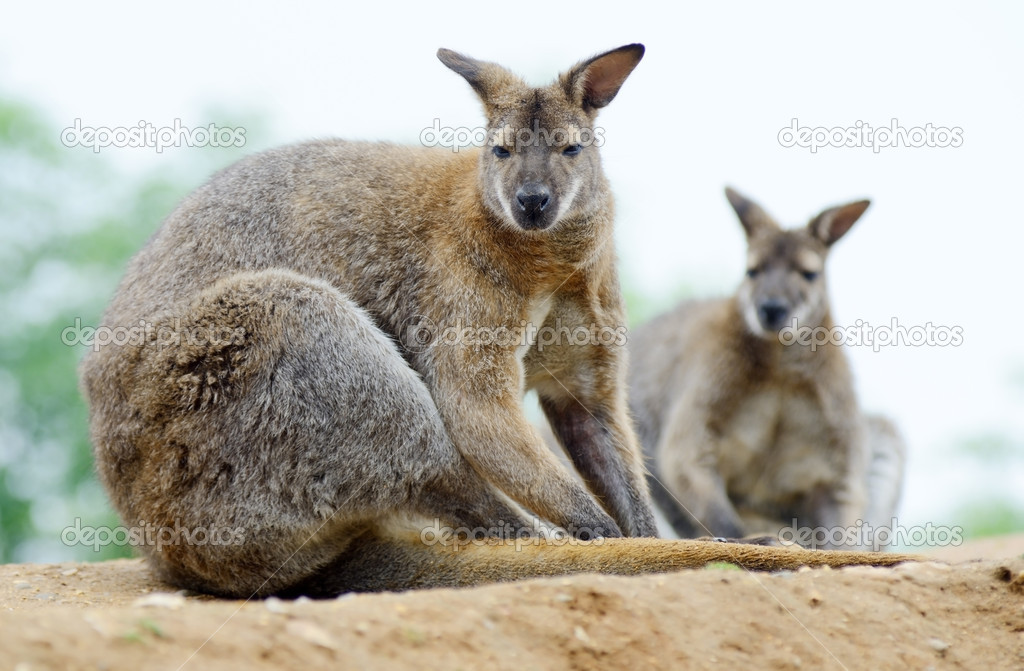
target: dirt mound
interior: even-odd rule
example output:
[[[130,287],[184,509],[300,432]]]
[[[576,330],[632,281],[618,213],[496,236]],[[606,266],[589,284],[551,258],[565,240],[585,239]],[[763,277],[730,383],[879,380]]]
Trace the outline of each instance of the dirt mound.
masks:
[[[756,574],[728,567],[632,578],[583,575],[469,589],[347,596],[327,601],[227,601],[177,593],[153,579],[141,559],[82,564],[0,566],[0,654],[4,667],[22,670],[136,668],[158,669],[365,668],[398,669],[583,669],[616,668],[918,669],[935,668],[1004,669],[1024,668],[1024,558],[946,564],[931,562],[889,568],[855,568]]]

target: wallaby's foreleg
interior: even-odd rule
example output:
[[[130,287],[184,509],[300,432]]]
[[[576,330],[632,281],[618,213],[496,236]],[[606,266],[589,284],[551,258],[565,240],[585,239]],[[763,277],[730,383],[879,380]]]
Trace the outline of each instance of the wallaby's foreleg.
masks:
[[[705,425],[700,410],[685,400],[678,404],[670,415],[655,449],[657,464],[653,470],[657,473],[664,491],[659,499],[660,504],[667,506],[667,516],[680,536],[689,537],[709,535],[717,537],[738,538],[746,534],[741,518],[729,497],[724,483],[718,471],[718,448],[715,438]]]
[[[643,481],[643,468],[636,449],[631,447],[632,442],[626,418],[620,413],[610,416],[604,415],[605,409],[595,405],[589,408],[567,392],[559,400],[543,394],[540,398],[541,406],[554,432],[586,484],[618,522],[625,536],[657,536],[657,530]]]
[[[688,466],[677,467],[673,470],[670,466],[664,482],[673,494],[673,504],[682,509],[682,514],[687,521],[675,530],[680,534],[689,529],[696,529],[698,535],[708,535],[716,537],[737,538],[742,536],[746,533],[741,519],[729,498],[720,476],[711,468]]]
[[[867,476],[870,456],[866,430],[857,416],[847,416],[841,425],[835,428],[831,439],[819,449],[828,457],[832,471],[830,477],[808,483],[803,503],[797,510],[797,523],[803,527],[815,529],[816,538],[827,537],[825,544],[815,541],[819,548],[842,550],[859,550],[868,548],[870,540],[859,533],[857,522],[864,519],[867,502]]]
[[[586,289],[592,278],[579,277],[579,282],[569,282],[555,300],[556,319],[547,318],[544,331],[524,361],[529,386],[536,389],[543,410],[555,435],[588,487],[599,499],[627,536],[658,536],[645,478],[646,471],[625,399],[626,335],[623,316],[611,296],[617,296],[617,287],[605,287],[604,301],[596,300]]]
[[[430,351],[432,376],[427,381],[454,445],[482,477],[531,512],[582,537],[618,537],[623,533],[612,517],[600,507],[592,495],[563,466],[525,416],[521,396],[523,385],[522,372],[513,348],[496,345],[460,345],[438,344]]]

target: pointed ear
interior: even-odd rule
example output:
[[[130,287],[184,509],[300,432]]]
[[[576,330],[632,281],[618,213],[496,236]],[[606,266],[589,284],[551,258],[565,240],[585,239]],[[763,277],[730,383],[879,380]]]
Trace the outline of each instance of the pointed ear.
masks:
[[[493,102],[495,98],[511,88],[525,86],[521,79],[500,65],[490,62],[477,60],[448,49],[442,48],[437,51],[437,56],[443,64],[463,77],[477,93],[488,111],[493,107]]]
[[[736,213],[746,233],[748,239],[752,238],[764,233],[776,232],[781,229],[771,216],[759,205],[730,187],[725,187],[725,194],[730,204]]]
[[[626,79],[643,57],[646,48],[640,44],[630,44],[594,57],[578,64],[560,77],[560,82],[570,99],[587,111],[602,108],[611,102]]]
[[[827,245],[832,245],[851,229],[853,225],[867,209],[870,204],[870,200],[863,200],[824,210],[807,225],[811,234],[818,238]]]

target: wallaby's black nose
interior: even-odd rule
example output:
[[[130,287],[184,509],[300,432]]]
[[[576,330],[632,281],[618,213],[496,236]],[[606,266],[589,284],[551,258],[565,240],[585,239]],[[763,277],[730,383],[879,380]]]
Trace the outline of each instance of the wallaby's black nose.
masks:
[[[789,308],[785,303],[775,300],[769,300],[761,304],[758,309],[758,315],[761,322],[764,327],[769,330],[777,330],[783,326],[789,313]]]
[[[516,192],[516,199],[521,210],[527,215],[532,218],[538,217],[544,210],[550,201],[550,192],[543,184],[527,182]]]

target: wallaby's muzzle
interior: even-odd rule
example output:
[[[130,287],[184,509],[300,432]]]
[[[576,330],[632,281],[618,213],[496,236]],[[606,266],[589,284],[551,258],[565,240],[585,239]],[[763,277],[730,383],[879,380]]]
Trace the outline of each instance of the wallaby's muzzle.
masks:
[[[757,315],[762,327],[767,331],[774,332],[780,330],[786,323],[791,311],[789,306],[786,302],[775,299],[768,299],[759,304],[757,310]]]
[[[525,229],[545,229],[553,223],[553,217],[549,215],[555,209],[551,207],[553,199],[551,192],[545,185],[535,182],[527,182],[516,191],[514,214],[517,223]]]

